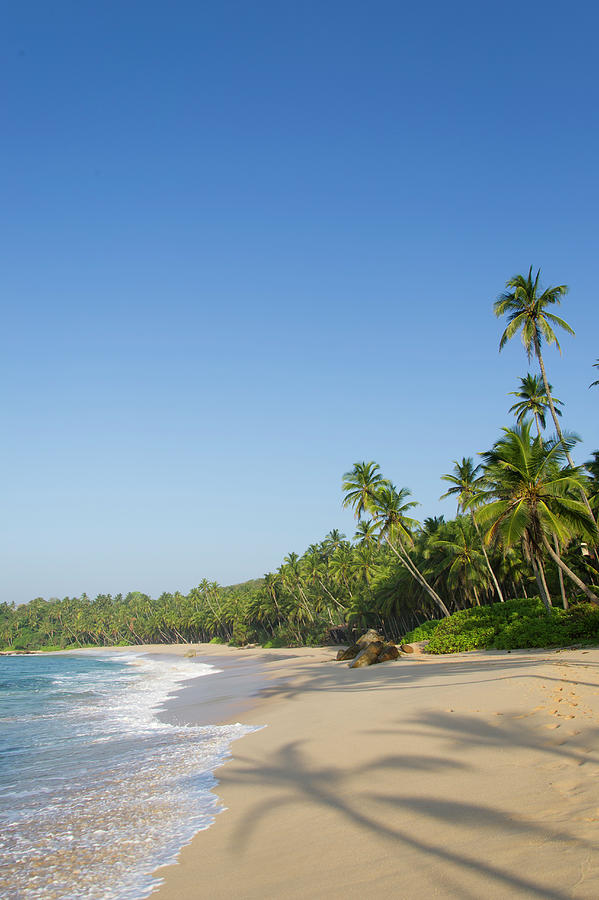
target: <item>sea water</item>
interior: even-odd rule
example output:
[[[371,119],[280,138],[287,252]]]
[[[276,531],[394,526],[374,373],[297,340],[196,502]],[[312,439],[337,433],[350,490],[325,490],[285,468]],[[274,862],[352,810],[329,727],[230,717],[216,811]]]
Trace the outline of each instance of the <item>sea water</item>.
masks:
[[[232,741],[254,729],[239,724],[223,726],[176,726],[160,722],[155,714],[188,679],[202,677],[218,679],[219,669],[191,658],[108,652],[94,654],[41,655],[0,658],[0,897],[32,899],[136,900],[147,896],[158,883],[151,874],[157,866],[173,861],[180,848],[211,823],[221,807],[212,790],[216,782],[212,771],[228,756]]]

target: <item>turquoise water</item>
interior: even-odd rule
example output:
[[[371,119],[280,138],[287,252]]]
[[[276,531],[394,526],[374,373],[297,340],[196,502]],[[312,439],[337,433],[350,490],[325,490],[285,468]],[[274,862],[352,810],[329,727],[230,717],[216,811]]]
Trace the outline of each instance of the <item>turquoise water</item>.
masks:
[[[3,864],[0,874],[0,896],[30,900],[57,898],[101,900],[130,900],[146,896],[157,883],[150,875],[157,866],[174,860],[179,849],[199,830],[210,825],[219,808],[212,771],[228,756],[231,741],[254,729],[244,726],[175,726],[159,722],[154,713],[190,678],[205,677],[218,680],[218,670],[197,660],[100,651],[96,654],[0,657],[0,854]]]

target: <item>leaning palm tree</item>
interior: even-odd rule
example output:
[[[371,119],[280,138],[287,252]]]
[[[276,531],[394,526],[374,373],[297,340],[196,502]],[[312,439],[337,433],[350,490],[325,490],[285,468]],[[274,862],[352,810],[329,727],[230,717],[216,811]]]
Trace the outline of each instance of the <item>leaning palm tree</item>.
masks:
[[[450,615],[449,610],[439,595],[428,582],[411,557],[408,548],[413,543],[412,530],[417,525],[417,521],[407,516],[406,512],[417,504],[413,501],[407,501],[411,491],[404,487],[398,490],[389,482],[377,492],[372,508],[373,518],[379,528],[380,536],[432,600],[446,618]]]
[[[520,543],[526,556],[530,561],[542,599],[547,609],[552,607],[544,573],[543,554],[547,553],[553,561],[590,601],[599,606],[595,593],[565,564],[548,539],[555,534],[562,543],[567,544],[575,535],[596,540],[598,528],[581,502],[573,497],[573,492],[585,490],[585,476],[580,468],[564,465],[566,453],[563,442],[570,448],[573,440],[562,436],[562,441],[551,440],[544,443],[538,438],[531,438],[531,423],[526,422],[520,427],[503,429],[504,435],[490,451],[482,454],[485,468],[485,479],[473,500],[478,507],[476,518],[486,531],[487,543],[498,535],[506,547]]]
[[[526,377],[520,379],[520,390],[508,393],[520,399],[508,411],[515,413],[517,425],[521,425],[527,415],[532,414],[536,425],[538,436],[546,426],[545,414],[549,404],[549,400],[540,377],[529,373]],[[552,396],[557,415],[562,416],[561,411],[556,407],[563,405],[560,400]],[[550,384],[549,391],[553,390]]]
[[[500,601],[504,603],[504,597],[495,574],[492,568],[479,527],[474,514],[473,499],[481,483],[480,465],[475,467],[472,458],[462,458],[461,463],[454,459],[454,470],[452,474],[445,474],[440,477],[453,485],[440,499],[444,499],[455,494],[458,506],[457,513],[469,511],[479,538],[486,565],[494,585],[495,590]]]
[[[568,289],[566,284],[547,288],[541,294],[539,286],[540,268],[533,279],[531,265],[528,276],[516,275],[505,283],[507,290],[500,295],[494,304],[494,311],[497,317],[507,315],[508,323],[500,340],[499,351],[519,330],[529,361],[534,353],[538,360],[546,396],[558,436],[571,468],[575,468],[568,443],[564,438],[548,381],[541,349],[541,343],[544,338],[550,347],[553,343],[561,354],[561,347],[552,326],[557,326],[572,335],[576,334],[566,321],[547,310],[551,305],[560,304]],[[589,515],[594,519],[584,488],[581,497]]]
[[[343,506],[353,508],[355,517],[359,520],[364,512],[370,513],[380,535],[400,561],[446,616],[450,615],[443,601],[422,575],[410,557],[406,545],[414,543],[410,529],[416,526],[416,521],[406,516],[407,511],[415,506],[415,502],[406,500],[410,493],[408,489],[403,488],[398,492],[390,482],[381,475],[379,464],[372,462],[356,462],[352,470],[345,473],[342,487],[345,494]]]
[[[596,380],[590,384],[589,387],[590,389],[590,387],[599,385],[599,380]],[[593,365],[593,367],[598,368],[599,368],[599,358]]]

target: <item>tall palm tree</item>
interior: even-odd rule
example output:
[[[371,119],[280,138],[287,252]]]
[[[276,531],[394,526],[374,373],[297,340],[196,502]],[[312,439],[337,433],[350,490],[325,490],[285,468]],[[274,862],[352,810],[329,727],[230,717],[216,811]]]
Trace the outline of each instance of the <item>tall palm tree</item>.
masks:
[[[599,380],[596,380],[590,384],[589,387],[590,389],[590,387],[599,385]],[[599,368],[599,358],[593,365],[593,367],[598,368]]]
[[[520,397],[520,401],[512,406],[509,411],[515,413],[517,424],[521,425],[528,414],[532,413],[536,426],[538,439],[542,442],[541,429],[545,429],[545,412],[549,405],[549,400],[540,377],[529,373],[526,377],[520,379],[521,384],[520,391],[510,393],[515,396]],[[558,576],[561,596],[564,608],[568,608],[562,571],[558,567]],[[552,395],[553,401],[557,415],[562,416],[561,412],[556,406],[564,404]],[[560,553],[559,542],[556,535],[553,535],[555,552]],[[552,387],[549,383],[549,390],[552,391]]]
[[[378,490],[387,483],[380,471],[379,465],[373,461],[367,462],[363,461],[355,463],[352,470],[344,474],[343,478],[342,489],[345,494],[343,508],[353,508],[355,517],[360,520],[365,512],[369,512]]]
[[[505,283],[507,290],[500,295],[494,304],[494,311],[497,317],[507,315],[508,323],[500,340],[499,351],[519,330],[529,361],[534,353],[538,361],[547,399],[557,433],[571,468],[575,468],[568,443],[564,438],[552,396],[541,350],[543,337],[549,345],[555,344],[561,354],[561,347],[552,326],[557,326],[573,336],[575,333],[569,324],[563,319],[548,311],[548,307],[560,304],[568,289],[566,284],[547,288],[541,294],[539,286],[540,267],[533,280],[531,265],[528,276],[516,275]],[[589,515],[594,519],[586,494],[582,488],[581,497]]]
[[[475,466],[471,457],[463,457],[461,463],[454,459],[454,470],[452,474],[445,474],[440,477],[453,485],[440,499],[446,498],[453,495],[457,497],[457,513],[470,511],[471,518],[478,535],[487,568],[491,576],[495,590],[500,601],[505,602],[499,583],[491,566],[482,536],[474,514],[473,499],[480,486],[481,478],[480,474],[481,466]]]
[[[508,410],[516,415],[517,424],[521,425],[527,415],[532,413],[537,429],[537,434],[540,435],[546,424],[545,415],[549,402],[541,377],[529,373],[526,377],[520,379],[520,390],[508,393],[520,399]],[[562,416],[561,410],[556,408],[564,404],[560,400],[552,396],[557,415]],[[549,385],[550,392],[553,386]]]
[[[475,504],[480,506],[475,517],[487,531],[487,542],[498,534],[506,547],[521,543],[525,554],[530,560],[543,602],[549,611],[551,603],[543,568],[543,553],[547,552],[553,561],[593,604],[599,605],[596,596],[564,562],[548,540],[554,534],[566,544],[576,535],[596,539],[597,527],[581,502],[573,498],[573,491],[584,490],[585,478],[580,468],[565,466],[565,450],[561,441],[553,440],[542,443],[539,438],[531,439],[531,423],[525,421],[521,427],[503,429],[504,435],[494,446],[492,450],[482,454],[485,468],[485,479],[474,499]]]

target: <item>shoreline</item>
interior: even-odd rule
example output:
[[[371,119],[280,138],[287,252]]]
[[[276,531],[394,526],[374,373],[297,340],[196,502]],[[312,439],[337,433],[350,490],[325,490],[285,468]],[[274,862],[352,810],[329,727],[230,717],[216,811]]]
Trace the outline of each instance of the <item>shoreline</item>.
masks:
[[[248,698],[241,717],[243,724],[269,726],[234,742],[231,758],[218,768],[215,792],[224,809],[209,828],[200,832],[180,851],[177,863],[157,869],[153,876],[163,881],[151,896],[163,900],[190,900],[205,893],[218,898],[366,897],[384,890],[398,897],[491,898],[519,897],[564,900],[599,897],[599,727],[599,648],[568,650],[480,651],[444,657],[408,658],[356,671],[334,661],[336,647],[277,650],[225,648],[221,645],[194,645],[200,659],[221,657],[235,665],[261,666],[262,687]],[[190,646],[173,645],[181,656]]]

